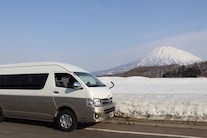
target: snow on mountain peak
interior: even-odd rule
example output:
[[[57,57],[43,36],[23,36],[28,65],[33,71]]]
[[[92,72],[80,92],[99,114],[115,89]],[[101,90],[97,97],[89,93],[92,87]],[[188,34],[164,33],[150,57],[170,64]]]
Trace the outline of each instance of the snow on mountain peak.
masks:
[[[141,60],[137,65],[138,66],[159,66],[175,64],[184,65],[189,65],[198,62],[202,62],[203,60],[198,57],[195,56],[189,53],[184,51],[170,46],[165,46],[167,47],[160,47],[151,52],[148,56]]]

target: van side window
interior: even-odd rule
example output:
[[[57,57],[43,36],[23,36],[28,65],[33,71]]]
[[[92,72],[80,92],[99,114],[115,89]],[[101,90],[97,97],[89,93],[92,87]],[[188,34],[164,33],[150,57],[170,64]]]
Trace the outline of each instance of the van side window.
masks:
[[[74,82],[78,82],[77,81],[72,75],[65,73],[55,73],[55,78],[56,86],[59,87],[70,88],[74,88],[73,85]]]
[[[49,74],[15,74],[13,75],[0,75],[0,89],[33,89],[37,90],[39,89],[43,89],[43,88],[45,85],[48,75]]]

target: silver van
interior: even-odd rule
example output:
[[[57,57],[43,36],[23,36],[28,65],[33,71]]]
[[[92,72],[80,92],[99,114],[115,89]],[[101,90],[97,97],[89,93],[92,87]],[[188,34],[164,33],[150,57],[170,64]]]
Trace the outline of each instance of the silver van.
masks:
[[[106,86],[99,80],[88,72],[78,67],[68,64],[48,62],[42,63],[31,63],[23,64],[1,65],[0,68],[0,123],[4,117],[45,121],[56,122],[57,126],[60,130],[66,131],[70,131],[74,130],[77,126],[77,122],[99,122],[106,119],[114,116],[115,106],[112,94]]]

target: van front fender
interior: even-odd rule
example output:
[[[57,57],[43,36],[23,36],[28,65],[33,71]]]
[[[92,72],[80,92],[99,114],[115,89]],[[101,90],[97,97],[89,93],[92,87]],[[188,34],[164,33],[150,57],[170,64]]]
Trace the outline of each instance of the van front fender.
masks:
[[[77,120],[78,122],[83,119],[85,118],[86,108],[86,99],[80,98],[74,98],[62,97],[60,98],[58,97],[53,98],[55,99],[55,103],[57,107],[58,111],[59,111],[59,109],[64,109],[64,108],[68,109],[67,108],[73,111],[75,114],[77,118]],[[59,112],[57,112],[55,116],[56,117],[58,113]]]

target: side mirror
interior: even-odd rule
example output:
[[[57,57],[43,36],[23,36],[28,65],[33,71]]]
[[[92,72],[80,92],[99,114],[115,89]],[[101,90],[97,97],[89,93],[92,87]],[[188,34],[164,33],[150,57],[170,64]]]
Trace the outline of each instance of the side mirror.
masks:
[[[76,82],[73,83],[73,88],[77,90],[82,89],[83,89],[83,88],[80,83],[76,81]]]
[[[112,86],[108,88],[111,89],[115,86],[113,82],[111,81]]]

